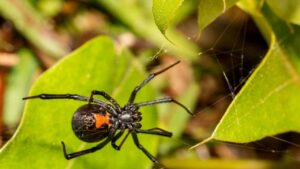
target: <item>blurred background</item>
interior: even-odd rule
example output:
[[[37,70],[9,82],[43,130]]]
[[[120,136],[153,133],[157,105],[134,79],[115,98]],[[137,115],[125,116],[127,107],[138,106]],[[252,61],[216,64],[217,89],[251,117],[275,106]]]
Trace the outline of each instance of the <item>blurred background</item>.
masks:
[[[145,67],[149,72],[154,71],[156,66],[169,64],[177,60],[182,60],[177,72],[167,73],[154,86],[158,87],[162,93],[178,98],[189,97],[185,95],[189,89],[191,83],[196,85],[195,93],[190,97],[189,104],[196,115],[194,117],[181,120],[176,120],[178,113],[164,113],[165,106],[158,107],[161,113],[159,122],[160,126],[167,126],[175,123],[178,129],[174,128],[175,138],[168,141],[162,141],[159,147],[159,158],[168,166],[174,164],[174,159],[216,159],[237,160],[229,164],[224,161],[218,161],[219,165],[226,165],[240,165],[245,168],[250,168],[252,160],[256,160],[254,166],[263,168],[272,161],[288,158],[293,159],[293,163],[288,163],[288,168],[297,168],[300,157],[299,144],[300,136],[295,133],[286,133],[274,138],[268,138],[249,144],[235,144],[213,141],[198,147],[193,151],[186,150],[191,146],[209,137],[233,98],[231,92],[236,94],[264,56],[269,48],[251,18],[236,6],[231,8],[212,23],[200,34],[197,25],[197,1],[193,0],[185,4],[176,21],[175,36],[179,39],[181,51],[168,48],[166,40],[156,27],[153,20],[151,10],[151,1],[126,0],[121,2],[100,0],[95,1],[81,0],[55,0],[51,1],[35,0],[23,1],[12,0],[8,1],[0,1],[0,148],[12,137],[21,119],[24,103],[21,98],[27,95],[32,84],[43,72],[69,53],[93,37],[100,35],[107,35],[111,37],[119,44],[128,48]],[[228,76],[228,82],[224,77],[224,73]],[[190,54],[189,50],[193,51],[196,55]],[[168,84],[161,84],[168,80]]]

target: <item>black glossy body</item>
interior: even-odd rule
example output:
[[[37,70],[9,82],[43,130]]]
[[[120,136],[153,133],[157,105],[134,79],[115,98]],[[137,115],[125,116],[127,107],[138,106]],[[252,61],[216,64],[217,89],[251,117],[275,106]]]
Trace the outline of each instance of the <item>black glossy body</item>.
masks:
[[[109,132],[109,124],[105,124],[100,127],[97,128],[95,124],[97,119],[95,118],[95,114],[98,114],[105,117],[108,114],[103,106],[95,104],[86,104],[77,109],[73,115],[72,122],[72,128],[76,136],[81,140],[87,142],[96,142],[101,140],[107,137]]]

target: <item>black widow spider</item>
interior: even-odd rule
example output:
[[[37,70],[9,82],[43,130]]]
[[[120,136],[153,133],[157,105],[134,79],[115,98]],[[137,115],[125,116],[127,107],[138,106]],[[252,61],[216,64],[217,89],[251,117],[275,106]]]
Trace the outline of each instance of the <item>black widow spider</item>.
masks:
[[[159,128],[154,128],[145,130],[141,129],[142,126],[140,122],[142,120],[142,116],[138,109],[143,106],[172,102],[182,107],[190,114],[192,114],[184,105],[171,98],[166,98],[138,103],[134,103],[137,92],[151,80],[156,76],[164,72],[179,63],[181,61],[178,61],[161,70],[148,75],[148,77],[137,86],[134,89],[131,93],[128,103],[123,108],[109,95],[102,91],[93,90],[90,97],[87,97],[75,94],[41,94],[33,96],[24,97],[23,100],[40,98],[38,99],[71,99],[89,102],[88,103],[78,108],[73,115],[72,122],[72,128],[76,136],[81,140],[85,142],[97,142],[105,138],[106,139],[94,147],[84,150],[68,154],[64,142],[61,142],[65,158],[69,160],[70,159],[83,155],[94,152],[102,148],[110,142],[113,148],[119,151],[130,133],[136,146],[146,154],[146,156],[156,164],[159,164],[158,160],[145,149],[140,143],[137,136],[138,133],[157,135],[168,137],[172,137],[172,133]],[[94,95],[100,95],[110,102],[110,104],[93,98]],[[129,131],[118,146],[115,142],[123,135],[126,130]]]

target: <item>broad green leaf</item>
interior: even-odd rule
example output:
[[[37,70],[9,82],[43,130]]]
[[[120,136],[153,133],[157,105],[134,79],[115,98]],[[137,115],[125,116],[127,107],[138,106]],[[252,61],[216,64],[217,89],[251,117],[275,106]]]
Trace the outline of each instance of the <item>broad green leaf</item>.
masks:
[[[299,112],[300,108],[299,102],[300,98],[300,50],[298,46],[300,42],[300,26],[294,25],[287,25],[286,22],[276,17],[267,4],[263,4],[259,10],[253,11],[253,18],[258,17],[263,18],[264,22],[263,27],[268,24],[271,36],[269,51],[261,63],[232,103],[225,114],[210,138],[204,141],[212,139],[242,143],[249,142],[261,139],[265,137],[274,135],[289,131],[293,131],[300,132],[300,124],[299,122],[300,116]]]
[[[204,29],[204,28],[219,16],[223,13],[229,8],[233,6],[238,0],[199,0],[198,13],[198,25],[200,30]]]
[[[101,150],[94,153],[70,160],[66,160],[63,155],[60,141],[65,141],[68,153],[88,148],[96,144],[85,143],[77,139],[73,133],[71,127],[71,120],[73,112],[80,106],[86,103],[73,100],[42,100],[36,99],[27,101],[22,121],[15,135],[0,152],[0,168],[49,168],[72,169],[99,168],[104,169],[127,168],[139,169],[146,168],[152,163],[134,144],[130,137],[125,143],[120,151],[116,151],[109,144]],[[105,91],[117,99],[121,105],[125,104],[132,89],[147,76],[141,72],[140,65],[135,61],[129,53],[125,52],[119,55],[116,54],[112,41],[106,37],[99,37],[92,40],[75,51],[63,59],[56,65],[44,73],[34,84],[29,95],[34,95],[42,93],[76,93],[86,96],[90,95],[91,90],[95,89]],[[156,113],[154,107],[149,107],[141,109],[143,113],[143,128],[155,127]],[[140,137],[140,141],[151,153],[155,154],[156,144],[156,137],[144,135]],[[138,95],[137,101],[149,100],[154,98],[154,92],[148,84]]]
[[[166,35],[166,31],[167,29],[170,25],[175,16],[177,11],[184,1],[185,0],[153,0],[153,9],[152,7],[154,17],[156,24],[161,32]]]
[[[295,24],[300,24],[300,1],[298,0],[283,0],[285,1],[277,0],[268,0],[266,1],[274,13],[280,17],[284,20]]]

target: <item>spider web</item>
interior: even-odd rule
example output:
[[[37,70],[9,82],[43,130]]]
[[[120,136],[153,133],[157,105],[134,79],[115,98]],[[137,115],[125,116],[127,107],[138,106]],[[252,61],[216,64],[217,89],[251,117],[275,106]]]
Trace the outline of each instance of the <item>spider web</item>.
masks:
[[[194,128],[205,128],[211,133],[223,115],[227,107],[234,98],[243,85],[251,75],[268,50],[268,46],[264,41],[251,18],[236,7],[234,7],[218,18],[202,32],[200,37],[197,33],[187,34],[188,40],[193,40],[198,43],[202,50],[198,55],[201,59],[197,66],[201,67],[203,74],[201,74],[202,93],[203,93],[197,106],[197,114],[195,118],[191,120],[190,124],[187,128],[188,131]],[[300,137],[298,133],[289,132],[282,134],[268,137],[258,141],[246,144],[227,143],[218,141],[211,141],[219,143],[216,146],[209,149],[219,156],[223,156],[218,147],[221,146],[228,151],[228,149],[237,156],[241,156],[243,158],[256,157],[267,159],[276,159],[280,158],[284,155],[295,159],[293,153],[299,153],[300,144],[299,143]],[[163,45],[153,58],[156,59],[161,53],[165,52]],[[236,124],[239,124],[239,120],[244,117],[235,116]],[[199,147],[197,151],[202,151],[203,147]],[[191,143],[185,143],[191,147]],[[212,118],[214,120],[205,121]],[[203,135],[199,138],[204,139]],[[215,88],[211,89],[214,84]]]
[[[268,48],[266,44],[260,43],[263,42],[262,37],[253,36],[256,38],[262,38],[255,42],[252,37],[254,33],[259,34],[253,27],[254,25],[250,17],[245,14],[240,15],[238,8],[233,8],[223,16],[215,21],[215,25],[213,24],[209,27],[213,27],[219,25],[223,31],[220,31],[218,36],[209,44],[203,45],[204,50],[205,51],[199,54],[202,56],[207,54],[209,57],[213,58],[215,63],[219,69],[223,78],[223,83],[228,94],[217,100],[214,104],[220,102],[220,100],[228,99],[233,100],[241,87],[245,83],[265,54]],[[235,148],[239,147],[240,151],[244,151],[246,149],[253,151],[259,151],[261,157],[263,153],[265,157],[272,156],[273,159],[284,154],[292,157],[288,152],[292,149],[299,149],[300,145],[296,142],[299,138],[299,134],[289,132],[284,134],[268,137],[259,141],[254,142],[247,144],[240,144],[224,143],[231,147],[235,145]],[[222,46],[224,40],[231,39],[232,40],[227,47]],[[239,124],[239,120],[246,117],[236,116],[236,120],[235,124]],[[229,22],[222,23],[222,19],[226,21],[226,17],[230,17]],[[235,114],[237,114],[235,106],[233,106]],[[206,31],[201,34],[205,36]],[[206,109],[211,106],[207,106],[203,109]],[[201,46],[202,39],[199,40]],[[290,138],[294,136],[294,140]],[[258,107],[261,104],[257,103]],[[257,44],[257,46],[252,44]]]

